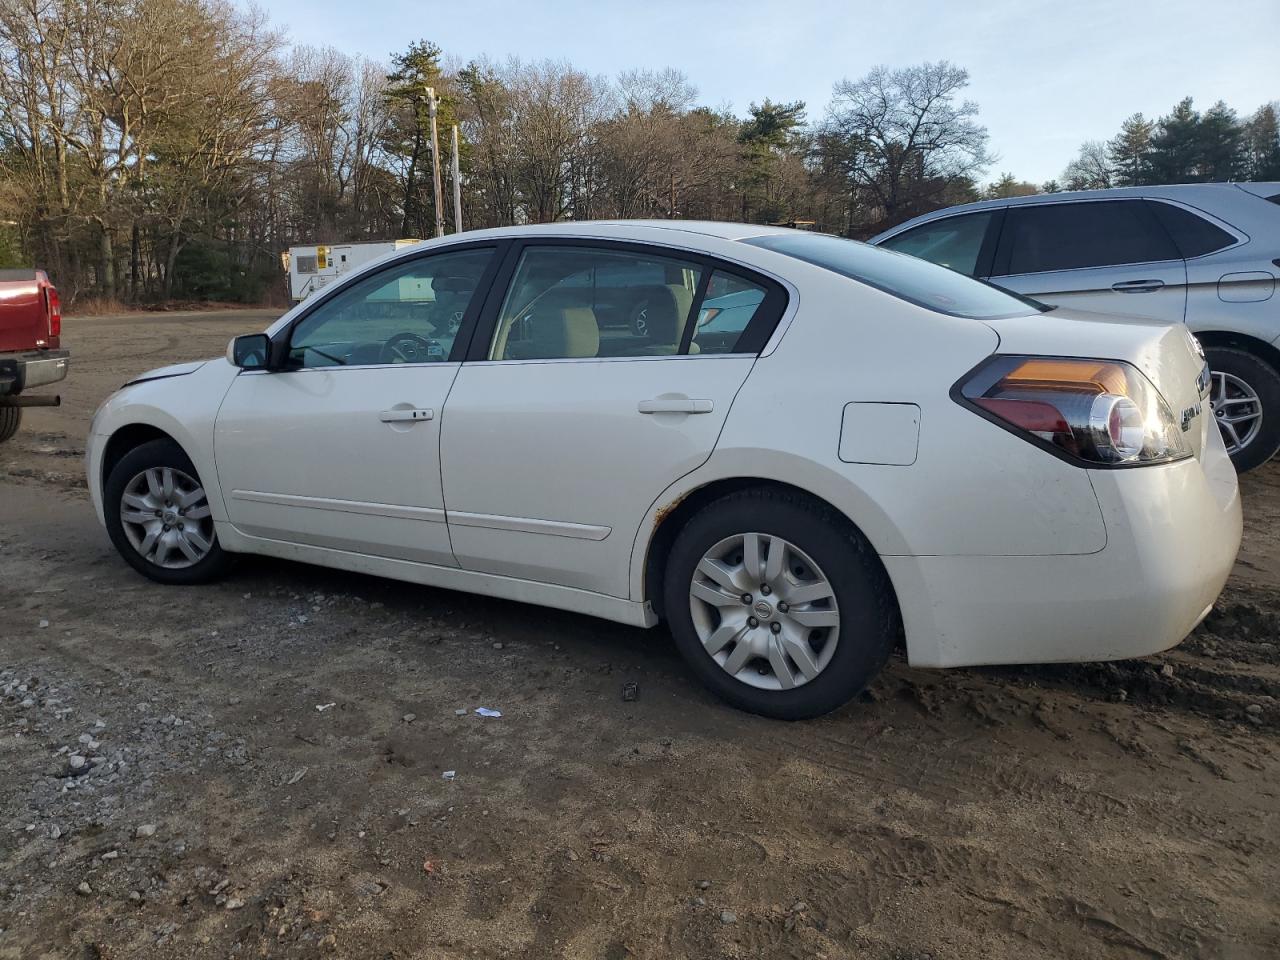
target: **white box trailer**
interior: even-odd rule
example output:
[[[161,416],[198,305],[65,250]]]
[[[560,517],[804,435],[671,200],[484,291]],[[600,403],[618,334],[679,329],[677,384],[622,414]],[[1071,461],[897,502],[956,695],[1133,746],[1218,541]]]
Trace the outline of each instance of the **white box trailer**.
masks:
[[[346,244],[292,246],[285,257],[289,280],[291,300],[303,301],[313,293],[372,260],[421,241],[410,239],[390,241],[359,242]]]

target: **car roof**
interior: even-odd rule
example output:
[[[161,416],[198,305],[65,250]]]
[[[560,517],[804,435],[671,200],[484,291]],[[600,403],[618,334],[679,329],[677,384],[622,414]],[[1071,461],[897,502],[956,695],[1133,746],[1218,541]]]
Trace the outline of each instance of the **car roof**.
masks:
[[[987,200],[952,206],[928,212],[882,232],[868,241],[874,244],[914,226],[947,216],[998,208],[1088,200],[1154,197],[1211,203],[1214,197],[1221,199],[1237,199],[1243,195],[1242,191],[1264,197],[1269,196],[1268,189],[1274,187],[1271,193],[1280,192],[1280,184],[1218,182],[1208,183],[1155,185],[1058,192]]]
[[[625,239],[635,236],[637,231],[656,229],[694,234],[732,241],[766,235],[794,232],[792,228],[734,222],[682,220],[632,219],[628,220],[592,220],[566,221],[484,229],[449,235],[450,238],[483,238],[516,237],[520,235],[606,237]]]

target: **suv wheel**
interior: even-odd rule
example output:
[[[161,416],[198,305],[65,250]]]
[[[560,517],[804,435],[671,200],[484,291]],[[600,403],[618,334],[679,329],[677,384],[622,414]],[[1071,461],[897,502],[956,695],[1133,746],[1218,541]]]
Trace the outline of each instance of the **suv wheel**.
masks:
[[[1225,347],[1206,347],[1205,354],[1211,373],[1210,405],[1228,452],[1238,472],[1243,473],[1268,461],[1280,448],[1280,376],[1271,366],[1252,354],[1243,350]]]
[[[664,600],[669,625],[679,650],[701,680],[713,691],[740,709],[780,719],[806,719],[824,714],[848,702],[876,676],[889,656],[897,636],[897,612],[888,580],[866,541],[841,517],[803,497],[782,491],[755,488],[726,496],[699,512],[676,537],[667,565]]]
[[[146,442],[125,455],[113,468],[104,485],[104,509],[108,534],[125,561],[149,578],[165,584],[194,584],[214,579],[227,569],[232,559],[218,544],[208,500],[195,468],[180,446],[170,439]]]
[[[0,444],[12,438],[18,430],[22,421],[22,407],[0,406]]]

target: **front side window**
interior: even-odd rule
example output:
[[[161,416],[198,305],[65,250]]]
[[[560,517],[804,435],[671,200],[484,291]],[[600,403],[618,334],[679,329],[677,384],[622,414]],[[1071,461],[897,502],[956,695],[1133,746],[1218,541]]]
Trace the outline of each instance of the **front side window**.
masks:
[[[523,252],[497,320],[488,355],[489,360],[527,360],[674,355],[681,352],[682,340],[704,270],[698,263],[673,258],[590,247],[550,246],[528,248]]]
[[[742,242],[771,250],[814,264],[912,303],[944,314],[981,320],[1026,315],[1044,309],[1041,305],[922,259],[874,246],[833,236],[796,231],[749,238]]]
[[[287,362],[294,368],[382,364],[443,362],[449,358],[457,332],[478,291],[494,251],[486,247],[417,258],[365,278],[327,300],[297,324],[292,333]]]
[[[1039,204],[1009,207],[1000,242],[1008,251],[1007,274],[1013,275],[1181,259],[1168,235],[1144,208],[1144,200],[1113,200],[1051,204]]]
[[[970,276],[976,275],[979,255],[992,215],[990,211],[947,217],[921,225],[885,240],[880,246],[921,258]]]

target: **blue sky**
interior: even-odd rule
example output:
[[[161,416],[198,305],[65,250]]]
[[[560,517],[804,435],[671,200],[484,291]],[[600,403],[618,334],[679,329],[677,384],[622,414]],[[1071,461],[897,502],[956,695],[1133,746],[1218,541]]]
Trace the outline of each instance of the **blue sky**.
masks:
[[[586,72],[613,75],[627,68],[674,66],[689,75],[703,102],[744,112],[751,101],[804,99],[810,120],[820,119],[830,100],[832,82],[842,77],[856,78],[877,64],[899,66],[945,58],[970,70],[969,97],[978,103],[998,159],[987,179],[1005,170],[1037,183],[1058,176],[1083,140],[1109,138],[1130,112],[1160,115],[1189,94],[1202,109],[1221,98],[1243,114],[1280,95],[1280,0],[1230,0],[1214,3],[1173,0],[1119,3],[1024,0],[877,3],[741,0],[465,0],[449,3],[397,0],[337,3],[330,0],[272,0],[263,7],[294,43],[325,45],[383,60],[415,39],[428,38],[463,61],[476,56],[565,59]]]

